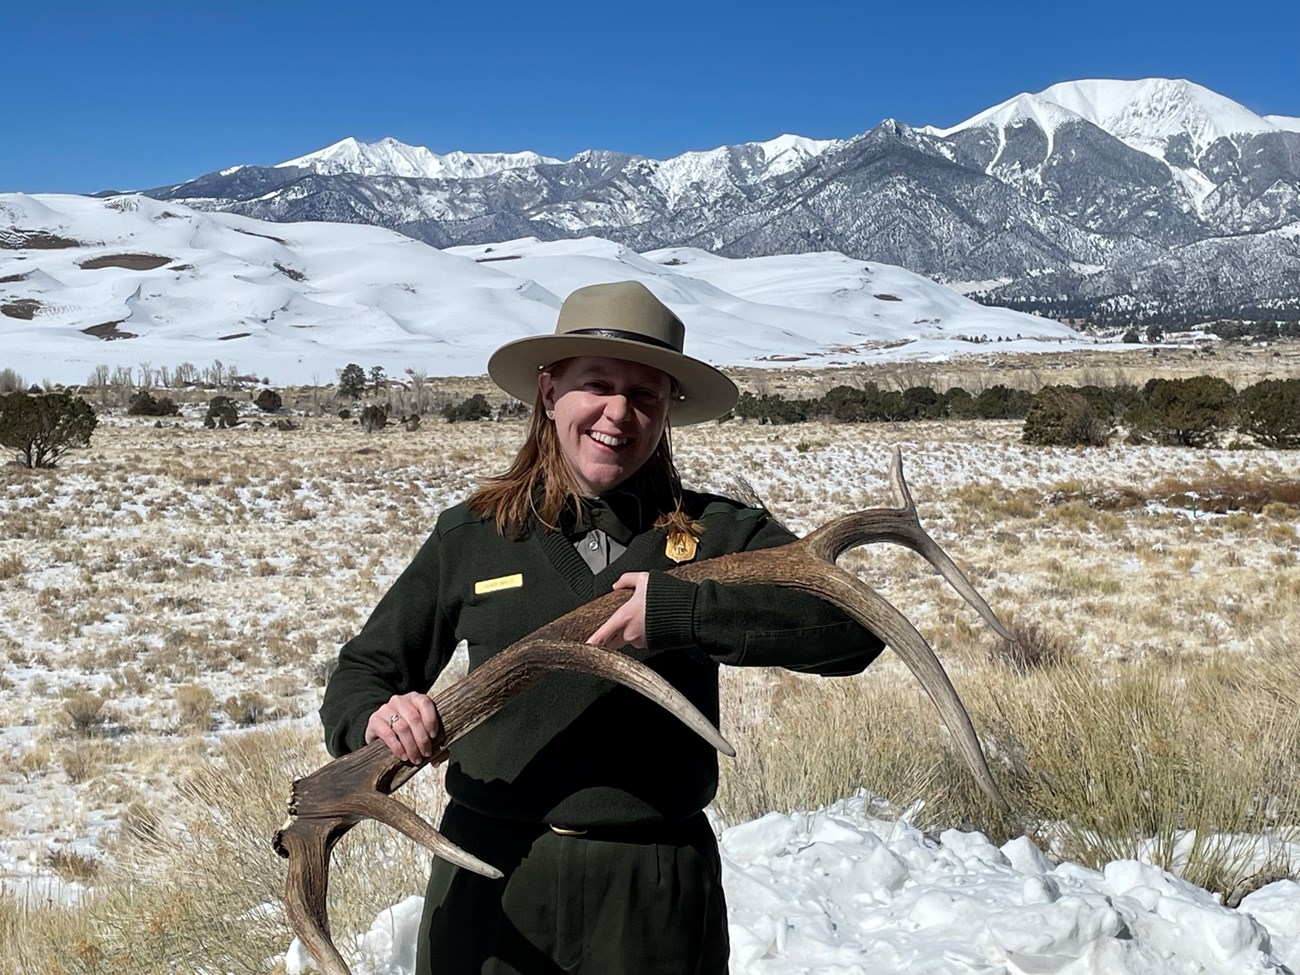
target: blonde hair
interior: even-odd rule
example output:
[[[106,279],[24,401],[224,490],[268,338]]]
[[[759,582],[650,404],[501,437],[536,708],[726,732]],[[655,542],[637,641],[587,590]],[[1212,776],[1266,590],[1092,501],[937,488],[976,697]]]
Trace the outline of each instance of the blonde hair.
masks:
[[[563,455],[554,423],[547,417],[540,390],[535,397],[526,438],[508,469],[501,474],[486,478],[468,500],[473,511],[483,516],[492,518],[501,534],[515,539],[523,537],[533,517],[548,529],[557,530],[566,508],[576,514],[580,507],[582,492]],[[681,479],[673,461],[670,424],[666,420],[662,436],[653,453],[633,476],[640,481],[644,495],[654,503],[672,507],[660,514],[654,524],[673,533],[700,534],[700,526],[683,512]],[[554,377],[564,364],[558,363],[547,368]]]

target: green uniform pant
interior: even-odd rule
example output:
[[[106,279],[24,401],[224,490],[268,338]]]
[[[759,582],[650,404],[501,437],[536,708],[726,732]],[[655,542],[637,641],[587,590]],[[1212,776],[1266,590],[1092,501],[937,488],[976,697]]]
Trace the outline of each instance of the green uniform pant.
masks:
[[[489,880],[436,858],[427,890],[416,965],[417,975],[719,975],[727,973],[729,949],[718,849],[713,833],[702,812],[682,823],[625,831],[593,831],[587,836],[558,835],[547,826],[486,817],[453,803],[442,818],[441,830],[448,839],[504,872],[504,879]]]

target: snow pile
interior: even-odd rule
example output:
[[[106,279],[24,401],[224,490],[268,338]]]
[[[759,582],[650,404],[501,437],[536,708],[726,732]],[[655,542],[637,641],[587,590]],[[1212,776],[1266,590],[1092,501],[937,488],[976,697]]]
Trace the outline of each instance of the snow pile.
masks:
[[[892,973],[1039,975],[1243,975],[1290,972],[1300,966],[1300,884],[1281,880],[1246,897],[1239,911],[1224,907],[1210,894],[1148,864],[1130,860],[1112,862],[1099,872],[1069,863],[1054,866],[1026,837],[995,847],[980,833],[949,830],[936,839],[901,821],[879,818],[882,808],[860,795],[810,814],[773,814],[723,831],[721,839],[734,975],[886,975]],[[411,971],[422,899],[412,896],[380,914],[371,929],[353,943],[355,975],[397,975]],[[305,954],[296,941],[286,957],[288,975],[309,971]]]

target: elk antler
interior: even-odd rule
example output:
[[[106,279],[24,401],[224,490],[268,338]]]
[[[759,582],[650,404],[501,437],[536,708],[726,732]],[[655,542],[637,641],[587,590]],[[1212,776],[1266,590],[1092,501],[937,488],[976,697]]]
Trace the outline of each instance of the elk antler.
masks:
[[[1012,638],[957,566],[923,529],[902,474],[900,451],[894,448],[890,476],[898,508],[870,509],[839,517],[800,539],[776,548],[731,554],[673,568],[669,573],[685,580],[780,585],[813,593],[836,606],[898,652],[936,706],[981,790],[1004,811],[1009,807],[994,782],[968,714],[929,644],[899,610],[860,580],[833,564],[850,547],[883,540],[903,545],[925,557],[1002,638]],[[394,757],[383,742],[376,741],[295,782],[289,803],[290,819],[271,841],[275,851],[290,860],[286,885],[286,909],[292,927],[325,975],[349,975],[349,969],[330,939],[326,903],[330,854],[335,843],[362,818],[372,818],[394,827],[438,855],[476,873],[499,878],[500,872],[450,843],[408,807],[388,797],[422,768]],[[509,699],[550,670],[581,670],[624,683],[666,707],[726,755],[735,752],[701,714],[657,674],[627,656],[581,643],[631,595],[617,590],[583,605],[498,653],[434,699],[443,726],[431,764],[445,760],[447,746],[501,708]]]
[[[285,901],[289,923],[325,975],[350,975],[349,969],[330,939],[326,902],[330,854],[337,841],[362,819],[371,818],[395,828],[433,852],[473,872],[497,879],[501,872],[457,847],[403,803],[389,796],[424,767],[396,758],[379,739],[294,782],[288,805],[289,819],[271,840],[276,853],[289,860]],[[734,749],[693,705],[657,673],[627,655],[579,642],[525,638],[488,660],[433,699],[442,724],[429,765],[446,760],[448,746],[499,710],[512,698],[550,671],[577,670],[614,680],[641,693],[665,707],[724,754],[734,757]]]

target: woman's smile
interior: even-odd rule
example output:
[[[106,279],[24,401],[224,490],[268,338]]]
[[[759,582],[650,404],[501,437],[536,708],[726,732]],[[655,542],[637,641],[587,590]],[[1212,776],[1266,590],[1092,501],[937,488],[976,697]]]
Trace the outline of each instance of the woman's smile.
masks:
[[[554,425],[562,456],[584,496],[599,496],[623,483],[638,471],[651,456],[662,438],[671,401],[672,380],[663,372],[650,366],[607,357],[586,356],[563,360],[541,374],[540,387],[545,408]]]

